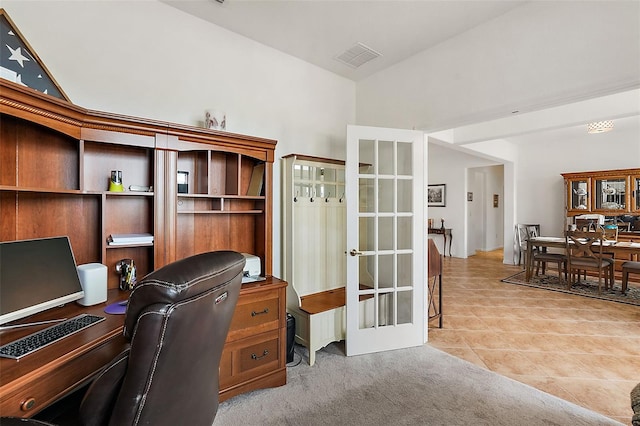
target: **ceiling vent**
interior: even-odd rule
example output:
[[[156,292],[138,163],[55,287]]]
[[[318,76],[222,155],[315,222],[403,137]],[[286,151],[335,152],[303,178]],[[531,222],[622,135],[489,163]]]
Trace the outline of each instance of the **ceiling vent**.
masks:
[[[361,43],[358,43],[355,45],[336,57],[337,60],[353,68],[357,68],[366,63],[382,55],[381,54]]]

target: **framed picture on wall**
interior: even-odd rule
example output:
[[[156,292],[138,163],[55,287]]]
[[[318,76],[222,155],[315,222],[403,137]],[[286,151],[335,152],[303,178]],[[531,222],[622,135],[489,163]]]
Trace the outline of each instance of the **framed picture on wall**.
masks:
[[[427,199],[429,207],[446,207],[446,184],[435,184],[433,185],[428,185],[428,190]]]

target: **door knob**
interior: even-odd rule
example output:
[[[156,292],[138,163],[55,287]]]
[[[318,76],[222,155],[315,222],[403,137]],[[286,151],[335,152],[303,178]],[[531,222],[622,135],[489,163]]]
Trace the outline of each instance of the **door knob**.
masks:
[[[358,256],[363,254],[363,253],[355,249],[353,249],[350,251],[350,255],[353,256]]]

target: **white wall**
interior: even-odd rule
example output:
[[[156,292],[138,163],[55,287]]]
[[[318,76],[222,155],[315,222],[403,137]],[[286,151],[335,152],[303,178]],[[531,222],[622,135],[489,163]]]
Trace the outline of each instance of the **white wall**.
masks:
[[[347,124],[355,122],[355,84],[345,79],[155,1],[28,1],[2,0],[2,6],[74,104],[87,108],[200,126],[206,108],[223,109],[227,114],[227,130],[278,140],[274,178],[273,272],[280,276],[280,157],[291,152],[343,159]]]
[[[505,200],[504,193],[504,173],[503,166],[492,166],[479,169],[486,177],[486,185],[487,191],[486,198],[487,202],[485,207],[486,217],[486,222],[483,249],[487,251],[498,249],[503,247],[503,229]],[[498,195],[498,206],[494,207],[494,195]]]
[[[585,134],[578,138],[558,140],[547,140],[542,133],[538,141],[519,144],[519,159],[516,173],[517,201],[518,210],[517,222],[526,223],[541,223],[541,233],[548,235],[562,235],[564,228],[564,208],[565,204],[564,193],[564,183],[561,173],[630,168],[640,168],[640,134],[637,130],[629,133],[616,132],[615,127],[613,132],[594,135]]]
[[[441,217],[445,220],[445,227],[452,228],[453,237],[452,256],[467,258],[467,228],[466,223],[467,205],[467,170],[471,168],[491,166],[496,164],[496,161],[485,159],[460,151],[441,143],[430,142],[428,146],[429,157],[428,172],[428,184],[446,184],[446,207],[428,207],[427,217],[434,219],[435,227],[439,226]],[[440,252],[444,253],[442,245],[442,238],[436,235],[434,239]],[[486,190],[492,194],[484,195],[492,197],[493,186]]]
[[[359,82],[357,86],[357,124],[432,130],[440,130],[508,115],[514,110],[528,111],[640,86],[640,1],[532,1],[505,14]]]
[[[364,125],[375,123],[380,126],[443,130],[442,140],[453,141],[458,126],[510,116],[512,111],[528,112],[640,87],[640,2],[633,1],[534,1],[526,4],[364,80],[357,84],[357,122]],[[504,235],[505,259],[510,259],[513,223],[531,221],[542,224],[543,232],[560,233],[563,227],[563,192],[560,172],[631,167],[640,165],[638,133],[634,134],[617,135],[613,144],[601,140],[589,142],[589,149],[579,142],[554,139],[531,144],[515,144],[503,140],[486,142],[465,146],[488,154],[504,165]],[[460,163],[459,152],[445,149],[438,153],[429,147],[429,182],[447,184],[448,200],[466,198],[464,168],[475,166],[471,160]],[[459,212],[451,211],[448,206],[441,214],[430,209],[429,217],[446,216],[448,225],[458,228],[464,224]],[[454,250],[462,257],[461,241],[454,238]],[[612,111],[601,111],[602,115],[618,113]],[[465,135],[466,140],[474,140],[474,135]]]

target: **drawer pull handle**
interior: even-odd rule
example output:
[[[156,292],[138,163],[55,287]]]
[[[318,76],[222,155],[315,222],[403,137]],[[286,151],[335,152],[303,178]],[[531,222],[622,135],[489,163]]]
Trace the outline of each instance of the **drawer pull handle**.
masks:
[[[22,411],[28,411],[34,408],[36,404],[35,398],[31,397],[30,397],[22,403],[20,407]]]
[[[266,348],[263,352],[262,356],[257,356],[254,352],[251,356],[252,359],[257,360],[261,359],[267,356],[269,353],[267,349]]]
[[[252,317],[259,315],[268,313],[270,309],[266,308],[264,310],[260,312],[252,311],[251,314]]]

